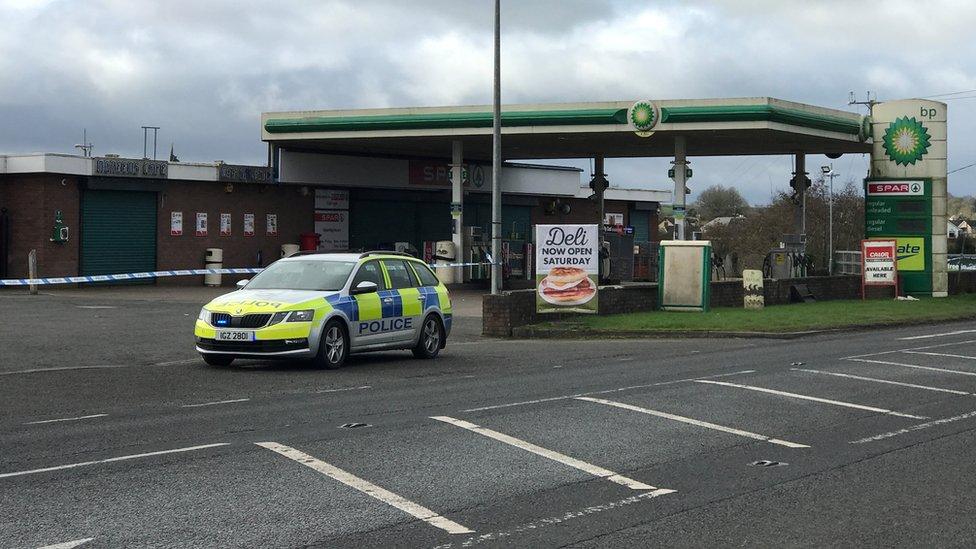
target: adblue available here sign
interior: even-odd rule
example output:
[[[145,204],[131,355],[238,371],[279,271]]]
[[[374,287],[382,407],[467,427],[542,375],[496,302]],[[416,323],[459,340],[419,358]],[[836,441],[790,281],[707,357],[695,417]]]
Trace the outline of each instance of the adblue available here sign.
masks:
[[[864,285],[895,285],[897,281],[897,242],[893,240],[863,240],[862,245],[862,256],[863,266],[862,273]]]

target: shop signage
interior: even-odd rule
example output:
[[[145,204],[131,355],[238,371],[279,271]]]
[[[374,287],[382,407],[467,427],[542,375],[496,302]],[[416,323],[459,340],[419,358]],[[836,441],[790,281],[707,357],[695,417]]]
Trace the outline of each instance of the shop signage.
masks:
[[[208,233],[208,214],[203,212],[196,212],[195,236],[202,237],[206,237]]]
[[[243,233],[245,237],[253,237],[255,234],[255,214],[251,213],[244,213],[243,218]]]
[[[168,177],[168,162],[145,159],[131,159],[99,157],[94,159],[93,175],[99,176],[164,179]]]
[[[278,219],[276,214],[266,214],[266,234],[269,236],[278,236]]]
[[[872,196],[924,196],[924,182],[920,180],[918,181],[903,181],[869,182],[867,185],[867,195]]]
[[[328,251],[344,251],[349,249],[349,212],[344,210],[326,210],[314,212],[314,232],[320,234],[320,239],[319,250]]]
[[[598,225],[536,225],[535,252],[537,313],[575,312],[594,313],[598,311]]]
[[[272,183],[271,170],[267,167],[226,164],[220,163],[218,169],[218,181],[225,182],[256,183]]]
[[[314,208],[317,210],[349,210],[349,192],[346,190],[320,189],[315,190]]]
[[[895,286],[897,291],[898,255],[898,241],[893,240],[862,240],[861,246],[862,256],[862,300],[865,286],[883,286],[888,285]]]
[[[220,213],[220,236],[224,237],[228,237],[232,235],[232,228],[231,213]]]
[[[171,223],[170,236],[183,236],[183,213],[180,211],[171,211]]]
[[[426,185],[450,187],[452,183],[452,170],[450,165],[415,161],[410,161],[408,167],[408,180],[411,185]],[[471,164],[464,164],[462,168],[462,179],[464,187],[479,189],[484,188],[487,180],[486,170],[484,166]]]

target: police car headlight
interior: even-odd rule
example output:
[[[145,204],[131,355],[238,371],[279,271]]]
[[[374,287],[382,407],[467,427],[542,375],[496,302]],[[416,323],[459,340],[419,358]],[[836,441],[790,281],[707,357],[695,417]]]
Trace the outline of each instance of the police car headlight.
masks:
[[[277,324],[283,321],[288,316],[289,312],[276,312],[272,317],[268,324],[269,326]]]
[[[310,322],[313,318],[314,314],[314,310],[303,310],[299,311],[292,311],[289,316],[287,322]]]
[[[210,312],[204,308],[201,308],[200,313],[199,311],[198,319],[204,321],[204,322],[208,322],[210,317]]]

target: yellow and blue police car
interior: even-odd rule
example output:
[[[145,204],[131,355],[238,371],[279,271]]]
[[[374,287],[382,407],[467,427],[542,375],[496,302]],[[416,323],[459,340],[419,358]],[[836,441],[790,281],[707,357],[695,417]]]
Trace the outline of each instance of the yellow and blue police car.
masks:
[[[331,369],[341,367],[350,353],[397,349],[411,349],[417,358],[434,358],[445,345],[451,330],[452,308],[447,289],[424,262],[406,254],[380,251],[360,254],[324,253],[291,256],[277,261],[252,278],[238,283],[238,290],[214,299],[202,308],[195,326],[196,349],[208,365],[227,366],[237,358],[310,358],[315,365]]]

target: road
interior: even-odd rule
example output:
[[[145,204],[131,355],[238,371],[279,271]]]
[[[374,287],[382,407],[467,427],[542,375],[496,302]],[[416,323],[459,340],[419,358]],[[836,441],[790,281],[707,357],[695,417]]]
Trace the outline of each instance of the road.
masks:
[[[83,293],[33,297],[0,293],[0,309],[7,320],[0,334],[0,547],[311,547],[906,546],[971,546],[976,542],[974,445],[976,441],[976,326],[966,323],[826,335],[795,340],[500,341],[480,338],[475,316],[457,318],[455,336],[439,359],[421,362],[399,352],[354,357],[341,371],[314,370],[301,363],[247,362],[227,368],[207,368],[191,351],[190,326],[199,306],[193,299],[158,302]]]

